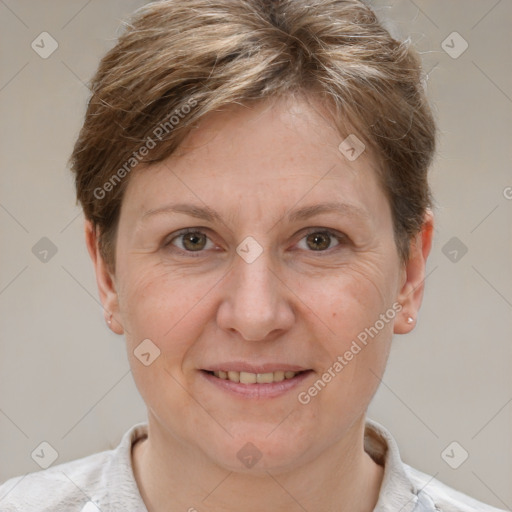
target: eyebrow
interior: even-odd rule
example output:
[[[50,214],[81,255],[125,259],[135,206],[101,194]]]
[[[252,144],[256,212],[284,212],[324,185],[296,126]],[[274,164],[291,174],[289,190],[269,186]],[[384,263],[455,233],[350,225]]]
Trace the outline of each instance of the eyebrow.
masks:
[[[293,210],[284,217],[290,222],[295,222],[325,213],[329,213],[336,212],[342,215],[353,218],[361,218],[364,220],[369,220],[369,214],[363,209],[353,204],[334,202],[326,202]],[[166,213],[182,213],[200,219],[212,222],[216,221],[223,222],[221,216],[214,210],[206,206],[198,206],[193,204],[183,203],[173,204],[146,211],[142,216],[141,221],[154,215]]]

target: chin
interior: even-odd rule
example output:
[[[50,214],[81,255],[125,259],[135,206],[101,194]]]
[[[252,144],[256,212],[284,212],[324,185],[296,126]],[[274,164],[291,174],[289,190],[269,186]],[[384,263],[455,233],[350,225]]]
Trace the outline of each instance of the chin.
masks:
[[[274,425],[270,428],[254,428],[251,433],[246,432],[232,437],[227,437],[212,450],[212,446],[207,447],[205,451],[209,454],[216,464],[231,472],[259,475],[267,475],[267,471],[274,472],[281,472],[293,469],[299,464],[305,462],[306,455],[305,451],[309,445],[304,439],[295,438],[290,432],[283,427],[283,431],[279,433]]]

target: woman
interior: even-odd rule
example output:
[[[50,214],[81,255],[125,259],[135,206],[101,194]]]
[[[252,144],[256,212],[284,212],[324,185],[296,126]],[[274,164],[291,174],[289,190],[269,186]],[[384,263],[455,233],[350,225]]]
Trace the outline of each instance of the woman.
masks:
[[[366,411],[385,368],[393,335],[412,331],[422,299],[425,264],[432,244],[433,220],[427,174],[435,149],[435,124],[423,90],[418,55],[406,44],[394,40],[360,1],[175,0],[152,3],[138,11],[115,47],[104,57],[93,80],[88,111],[71,159],[80,201],[86,216],[85,235],[108,325],[116,334],[125,335],[132,373],[148,409],[148,423],[131,427],[117,448],[7,481],[0,488],[1,510],[104,511],[226,511],[230,510],[329,511],[496,511],[402,463],[394,439],[384,427],[366,418]]]

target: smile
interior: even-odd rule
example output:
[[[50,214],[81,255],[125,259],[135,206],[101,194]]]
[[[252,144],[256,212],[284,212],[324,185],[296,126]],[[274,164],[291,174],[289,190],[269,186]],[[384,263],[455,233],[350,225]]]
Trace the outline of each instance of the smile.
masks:
[[[235,371],[214,371],[213,373],[216,377],[234,382],[239,382],[243,384],[265,383],[280,382],[286,379],[291,379],[301,372],[287,371],[279,370],[279,371],[264,373],[253,373],[242,371],[241,372]]]
[[[298,371],[290,371],[278,370],[273,372],[259,373],[254,373],[242,371],[226,371],[220,370],[212,371],[202,370],[201,373],[209,382],[215,385],[222,390],[242,396],[246,398],[267,398],[276,397],[285,393],[298,385],[313,372],[312,370]]]

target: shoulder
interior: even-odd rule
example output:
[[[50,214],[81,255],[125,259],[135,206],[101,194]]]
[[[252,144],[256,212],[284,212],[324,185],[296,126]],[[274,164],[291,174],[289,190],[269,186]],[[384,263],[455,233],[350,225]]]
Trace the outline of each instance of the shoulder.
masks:
[[[87,496],[82,489],[94,490],[99,488],[104,480],[103,470],[107,466],[113,450],[110,450],[58,465],[42,470],[9,479],[0,486],[0,510],[15,511],[71,511],[80,510],[88,501]]]
[[[124,435],[120,443],[115,449],[104,451],[42,470],[11,478],[0,485],[0,512],[96,512],[114,509],[146,512],[134,478],[131,462],[131,444],[147,434],[147,425],[142,423],[133,426]]]
[[[487,505],[467,495],[448,486],[435,478],[412,467],[402,461],[396,441],[389,431],[379,423],[367,417],[365,432],[365,450],[376,462],[384,467],[384,475],[375,512],[394,512],[398,510],[405,512],[504,512],[504,510]]]
[[[403,463],[404,469],[411,482],[417,490],[418,495],[424,494],[427,499],[431,501],[436,511],[445,512],[504,512],[503,509],[499,509],[483,503],[445,484],[429,475]]]

